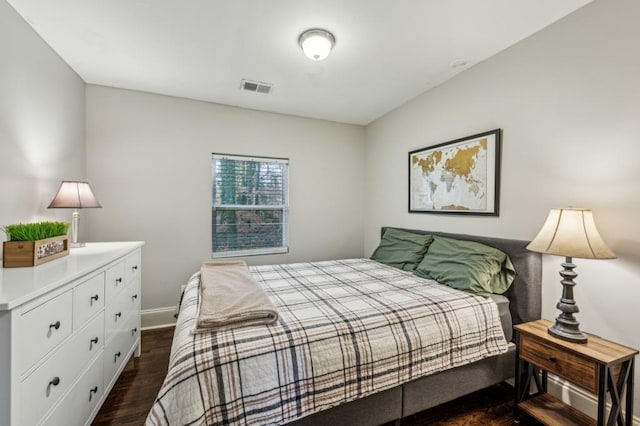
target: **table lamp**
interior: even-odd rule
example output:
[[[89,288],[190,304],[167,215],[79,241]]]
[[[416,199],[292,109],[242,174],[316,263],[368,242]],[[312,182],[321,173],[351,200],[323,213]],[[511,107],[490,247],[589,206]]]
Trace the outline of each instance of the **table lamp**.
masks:
[[[88,182],[78,181],[62,181],[58,191],[48,208],[73,208],[71,230],[71,240],[70,247],[82,247],[86,244],[78,242],[79,222],[79,214],[78,209],[87,208],[99,208],[103,207],[98,202],[92,192]]]
[[[577,284],[573,281],[578,275],[573,271],[577,266],[571,262],[573,257],[589,259],[611,259],[616,257],[602,239],[595,225],[592,212],[588,209],[563,208],[551,210],[542,228],[526,249],[546,254],[565,256],[565,262],[561,264],[564,269],[560,272],[563,289],[561,298],[556,306],[561,312],[554,324],[548,330],[549,334],[561,339],[578,343],[587,343],[587,335],[579,329],[579,323],[573,315],[580,311],[573,297],[573,287]]]

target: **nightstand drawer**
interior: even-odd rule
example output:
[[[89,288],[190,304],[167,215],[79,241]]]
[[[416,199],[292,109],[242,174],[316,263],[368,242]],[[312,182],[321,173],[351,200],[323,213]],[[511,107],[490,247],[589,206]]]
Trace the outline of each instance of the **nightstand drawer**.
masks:
[[[598,375],[598,367],[597,363],[591,360],[546,343],[536,338],[523,334],[520,339],[520,357],[525,360],[549,372],[565,379],[593,393],[597,393]]]

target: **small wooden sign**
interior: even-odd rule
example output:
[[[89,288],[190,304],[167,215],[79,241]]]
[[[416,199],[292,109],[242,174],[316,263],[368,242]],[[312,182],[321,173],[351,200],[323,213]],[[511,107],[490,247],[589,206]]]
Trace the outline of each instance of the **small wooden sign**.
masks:
[[[3,242],[3,268],[22,267],[32,267],[65,256],[69,254],[69,238],[65,235],[46,239],[34,241],[7,241]]]

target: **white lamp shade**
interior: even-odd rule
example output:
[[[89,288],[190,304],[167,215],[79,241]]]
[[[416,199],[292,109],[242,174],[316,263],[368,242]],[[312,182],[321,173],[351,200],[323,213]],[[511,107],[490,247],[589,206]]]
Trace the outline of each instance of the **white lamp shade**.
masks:
[[[592,259],[611,259],[616,257],[603,240],[596,227],[591,209],[582,209],[565,208],[561,209],[551,209],[546,221],[538,234],[526,248],[532,251],[569,257]]]
[[[87,182],[77,181],[62,181],[59,189],[56,195],[47,208],[72,208],[76,209],[85,208],[100,208],[102,207],[98,202],[91,190],[90,186]]]
[[[326,58],[329,54],[335,43],[335,38],[331,33],[325,30],[317,29],[311,29],[313,30],[308,30],[302,33],[299,39],[299,43],[303,51],[307,57],[315,61],[320,61]]]

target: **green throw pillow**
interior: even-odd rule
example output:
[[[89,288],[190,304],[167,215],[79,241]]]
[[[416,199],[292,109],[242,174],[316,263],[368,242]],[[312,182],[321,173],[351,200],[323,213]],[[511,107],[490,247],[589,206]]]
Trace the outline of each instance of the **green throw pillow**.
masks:
[[[414,272],[419,276],[435,280],[442,284],[458,289],[486,296],[492,293],[501,294],[507,290],[515,278],[515,270],[511,261],[507,255],[500,250],[475,242],[434,236],[434,240],[430,246],[427,253]]]
[[[371,256],[371,259],[397,268],[409,271],[413,271],[422,260],[429,246],[433,239],[432,235],[424,235],[416,234],[392,228],[387,228],[382,237],[379,245]]]

